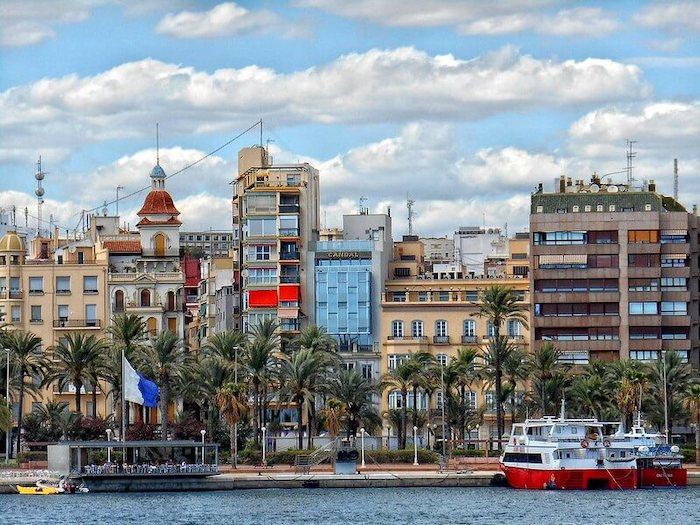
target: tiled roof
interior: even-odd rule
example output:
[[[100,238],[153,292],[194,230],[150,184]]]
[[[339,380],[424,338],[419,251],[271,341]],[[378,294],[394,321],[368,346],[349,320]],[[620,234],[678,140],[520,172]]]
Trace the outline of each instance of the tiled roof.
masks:
[[[141,253],[141,246],[140,241],[105,241],[104,245],[112,254],[121,253]]]
[[[180,225],[183,223],[174,217],[170,217],[169,219],[165,220],[152,220],[145,217],[138,222],[136,226],[153,225]]]
[[[179,215],[179,212],[174,205],[171,195],[166,190],[160,189],[154,189],[149,192],[140,211],[138,213],[139,216],[151,214],[164,214]]]

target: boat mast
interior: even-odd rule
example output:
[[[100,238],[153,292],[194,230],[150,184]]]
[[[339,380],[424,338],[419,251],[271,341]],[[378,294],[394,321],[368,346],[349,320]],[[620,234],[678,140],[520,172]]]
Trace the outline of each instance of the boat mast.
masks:
[[[565,403],[565,399],[563,396],[561,402],[560,421],[564,422],[566,413]]]

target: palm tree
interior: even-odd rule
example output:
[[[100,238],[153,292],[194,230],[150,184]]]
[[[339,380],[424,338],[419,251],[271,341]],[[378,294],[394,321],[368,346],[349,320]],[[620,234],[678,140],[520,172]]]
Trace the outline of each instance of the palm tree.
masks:
[[[458,404],[459,408],[458,422],[460,439],[464,439],[465,435],[467,412],[471,410],[471,405],[467,398],[467,390],[471,391],[471,386],[477,375],[477,364],[478,350],[471,348],[460,348],[455,359],[451,363],[455,368],[457,372],[457,386],[459,390],[460,399]]]
[[[252,388],[253,398],[253,426],[255,443],[259,445],[260,439],[260,429],[262,425],[262,412],[261,391],[267,383],[274,368],[276,361],[275,357],[277,349],[269,339],[254,338],[247,346],[245,354],[243,356],[242,365],[248,381]]]
[[[494,339],[499,340],[501,326],[506,320],[511,319],[517,320],[524,326],[528,326],[528,306],[522,302],[521,296],[511,288],[499,285],[494,285],[487,288],[482,295],[480,302],[476,304],[477,308],[476,317],[488,319],[492,323]],[[500,355],[496,352],[494,364],[494,374],[495,396],[497,401],[496,408],[498,438],[499,444],[504,432],[504,417],[502,405],[500,401],[502,397],[502,364]]]
[[[43,387],[54,381],[58,381],[60,390],[70,383],[75,389],[75,398],[76,412],[82,413],[81,400],[83,386],[90,381],[90,371],[97,367],[96,363],[101,361],[108,347],[104,341],[93,334],[87,335],[79,333],[68,334],[58,345],[52,348],[51,356],[48,367],[48,371],[43,382]]]
[[[643,363],[633,360],[626,359],[613,362],[608,367],[608,383],[614,385],[614,398],[616,402],[619,413],[625,424],[629,426],[632,421],[635,411],[641,410],[641,405],[644,393],[649,381],[649,367]]]
[[[48,434],[56,439],[60,438],[62,434],[61,427],[61,417],[64,412],[70,412],[68,405],[65,401],[50,401],[40,405],[37,412],[41,421],[45,425]]]
[[[608,404],[610,397],[610,392],[606,385],[603,376],[597,375],[581,375],[574,378],[569,394],[572,403],[579,413],[586,414],[600,420],[602,419],[602,414]]]
[[[316,352],[310,348],[302,348],[288,356],[284,354],[279,361],[279,367],[277,371],[277,377],[280,385],[279,394],[280,398],[286,399],[296,405],[298,424],[298,441],[299,449],[303,449],[303,433],[302,429],[303,407],[307,407],[307,434],[311,435],[312,430],[310,414],[311,406],[315,401],[315,397],[320,387],[328,362],[320,352]]]
[[[214,401],[218,407],[221,415],[229,426],[231,449],[231,462],[235,469],[237,466],[237,454],[238,450],[237,443],[237,437],[234,430],[239,421],[244,417],[248,409],[245,397],[245,392],[242,386],[233,382],[229,382],[217,390],[214,397]]]
[[[222,359],[233,367],[239,366],[239,357],[245,349],[245,347],[248,342],[248,336],[242,332],[232,330],[214,334],[209,337],[206,344],[202,349],[202,352],[216,356]]]
[[[418,390],[424,383],[425,373],[433,359],[432,354],[425,352],[412,353],[405,362],[411,371],[411,385],[413,397],[412,404],[412,427],[418,427]]]
[[[200,354],[182,371],[180,385],[180,393],[184,399],[197,405],[202,419],[206,420],[207,432],[212,435],[215,403],[214,398],[218,390],[233,380],[233,366],[217,356]]]
[[[382,390],[396,390],[400,391],[402,403],[401,410],[401,429],[399,443],[399,448],[406,449],[407,407],[407,395],[413,384],[413,377],[414,369],[413,365],[404,360],[393,369],[383,375],[381,379],[381,386]]]
[[[296,336],[293,340],[293,346],[298,349],[303,348],[311,349],[316,352],[320,351],[331,352],[335,350],[337,344],[334,338],[327,334],[326,328],[314,325],[309,325]]]
[[[336,373],[330,376],[327,380],[326,390],[330,396],[326,410],[331,407],[338,407],[333,415],[345,420],[347,437],[355,436],[359,428],[363,427],[370,433],[381,424],[381,420],[372,403],[372,398],[377,390],[370,380],[363,378],[357,371],[340,368]],[[329,416],[329,432],[332,420]]]
[[[700,383],[695,383],[690,385],[685,394],[685,403],[692,416],[695,427],[695,441],[696,465],[700,466]]]
[[[121,428],[122,413],[128,417],[128,411],[121,410],[122,372],[122,361],[121,357],[122,351],[127,359],[131,359],[133,354],[142,347],[146,340],[147,328],[146,323],[139,315],[126,313],[113,316],[111,325],[107,331],[112,339],[112,345],[106,361],[105,379],[109,382],[111,389],[113,414],[119,412],[118,422]],[[125,426],[129,423],[127,419]]]
[[[563,391],[566,381],[565,375],[569,368],[560,363],[561,352],[550,343],[545,343],[538,349],[528,355],[527,361],[527,368],[532,381],[533,391],[534,397],[540,409],[542,417],[545,416],[549,407],[550,399],[555,395],[560,395]]]
[[[511,394],[508,398],[510,402],[510,414],[511,424],[515,422],[516,418],[516,392],[517,384],[525,382],[528,377],[528,371],[525,362],[525,354],[521,348],[513,346],[506,357],[503,362],[503,376],[507,384]]]
[[[161,416],[161,433],[162,439],[167,439],[168,433],[168,408],[171,397],[177,390],[181,383],[181,376],[189,363],[188,354],[177,334],[165,329],[140,350],[137,361],[143,367],[143,371],[158,385],[160,397],[159,401]]]
[[[0,400],[0,431],[7,433],[12,429],[13,423],[13,415],[8,403],[4,400]]]
[[[667,436],[668,442],[672,443],[672,432],[674,424],[683,414],[684,408],[682,402],[683,396],[693,381],[693,375],[691,367],[682,361],[680,356],[676,352],[665,351],[650,368],[650,381],[651,391],[648,405],[652,405],[652,410],[659,415],[663,414],[663,404],[666,399],[668,409],[668,423]],[[664,389],[666,394],[664,397]]]
[[[21,443],[21,432],[23,416],[25,392],[29,391],[32,395],[37,391],[32,379],[44,373],[44,362],[41,356],[41,348],[42,342],[41,338],[29,332],[15,331],[4,335],[5,343],[10,350],[11,361],[10,365],[11,371],[16,371],[18,384],[18,403],[19,407],[18,422],[17,450],[19,454]]]

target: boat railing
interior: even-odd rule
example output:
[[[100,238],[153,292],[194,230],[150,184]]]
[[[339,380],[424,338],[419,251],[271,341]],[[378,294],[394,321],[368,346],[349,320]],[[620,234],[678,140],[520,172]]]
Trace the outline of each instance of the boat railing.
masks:
[[[81,474],[94,476],[107,475],[157,475],[180,474],[213,474],[218,473],[218,465],[189,464],[181,465],[150,465],[146,464],[132,465],[102,464],[104,465],[85,465]]]

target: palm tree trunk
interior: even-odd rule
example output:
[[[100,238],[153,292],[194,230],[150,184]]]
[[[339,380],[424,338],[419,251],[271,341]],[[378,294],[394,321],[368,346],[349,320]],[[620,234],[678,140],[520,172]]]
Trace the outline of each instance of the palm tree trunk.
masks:
[[[313,443],[312,433],[315,426],[315,410],[313,406],[309,403],[307,403],[307,449],[311,450]]]
[[[465,429],[466,423],[465,425],[466,397],[466,387],[463,383],[460,387],[460,407],[461,407],[459,416],[460,428],[460,437],[463,441],[465,438]]]
[[[17,447],[17,454],[19,454],[21,450],[21,435],[23,420],[23,412],[25,383],[24,382],[25,372],[23,369],[20,374],[20,380],[19,397],[18,406],[19,410],[18,419]],[[11,433],[11,427],[9,431]],[[9,454],[9,450],[7,453]],[[8,401],[9,404],[9,398]]]
[[[426,391],[427,397],[427,402],[426,413],[427,423],[428,449],[430,449],[430,440],[431,432],[432,416],[431,405],[432,391]]]
[[[700,467],[700,406],[696,410],[695,433],[696,460],[696,465]]]
[[[169,394],[169,389],[165,381],[162,381],[163,386],[161,389],[160,407],[161,415],[161,437],[163,440],[167,440],[168,432],[168,416]]]
[[[80,381],[74,383],[75,391],[76,389],[75,396],[76,412],[81,413],[82,413],[81,408],[81,396],[82,382],[78,382]]]
[[[418,420],[417,405],[417,399],[418,389],[417,385],[413,385],[413,403],[412,426],[416,428]]]
[[[401,432],[402,434],[399,446],[402,450],[406,448],[406,440],[407,418],[407,391],[403,388],[401,392],[402,397]]]
[[[92,386],[92,415],[93,419],[97,419],[97,383],[95,382]]]
[[[303,406],[302,402],[298,401],[297,404],[298,431],[298,446],[299,450],[303,450],[303,426],[302,422]]]
[[[255,444],[259,446],[260,442],[259,405],[259,385],[258,381],[254,381],[253,384],[254,389],[253,396],[253,416],[254,438]]]
[[[494,323],[494,333],[497,343],[495,362],[495,387],[496,409],[498,441],[498,446],[500,449],[500,441],[503,435],[504,429],[503,409],[501,401],[502,391],[502,368],[500,346],[500,323]]]

